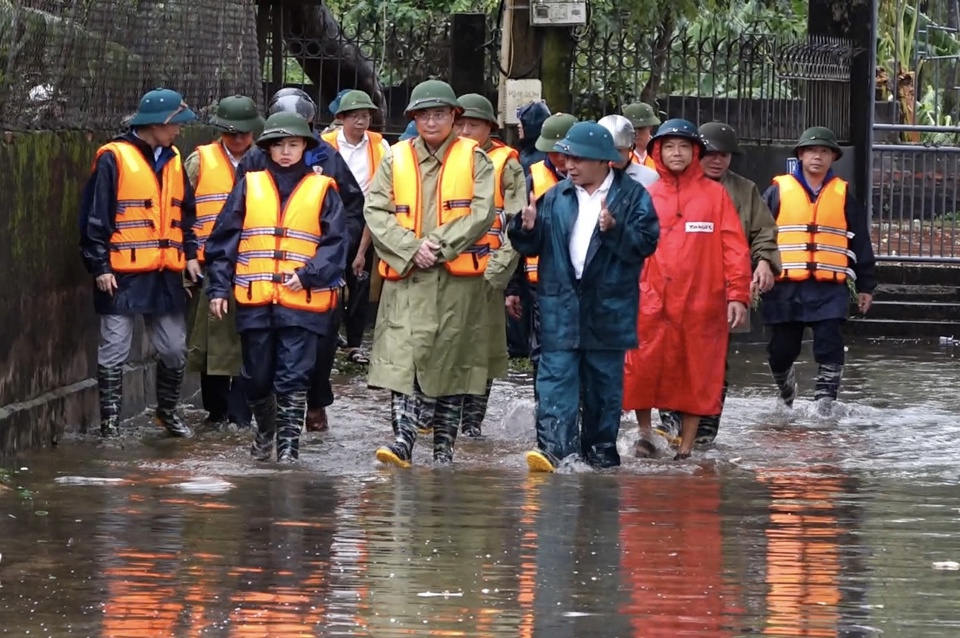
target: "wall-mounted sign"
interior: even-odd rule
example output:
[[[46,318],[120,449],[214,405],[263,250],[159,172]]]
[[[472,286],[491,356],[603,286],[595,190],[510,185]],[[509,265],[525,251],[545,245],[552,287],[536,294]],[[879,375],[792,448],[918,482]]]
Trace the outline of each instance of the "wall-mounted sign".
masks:
[[[506,101],[504,117],[507,124],[518,124],[517,109],[531,102],[541,101],[542,92],[542,82],[538,79],[508,79],[505,86],[506,90]]]

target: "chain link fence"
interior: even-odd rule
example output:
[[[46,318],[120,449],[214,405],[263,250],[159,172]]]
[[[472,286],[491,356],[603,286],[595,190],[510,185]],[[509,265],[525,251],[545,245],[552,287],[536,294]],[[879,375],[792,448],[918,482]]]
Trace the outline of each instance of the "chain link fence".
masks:
[[[160,85],[181,92],[192,109],[204,111],[224,95],[243,94],[263,102],[255,0],[0,0],[0,126],[8,130],[41,129],[113,130],[136,110],[141,94]]]

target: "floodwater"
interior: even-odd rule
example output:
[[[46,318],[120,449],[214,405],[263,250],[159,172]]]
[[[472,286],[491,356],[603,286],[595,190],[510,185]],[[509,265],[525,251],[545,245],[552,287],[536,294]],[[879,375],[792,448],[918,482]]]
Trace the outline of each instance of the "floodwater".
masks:
[[[597,474],[575,464],[556,475],[528,475],[521,454],[533,444],[531,388],[520,375],[496,386],[482,441],[461,441],[453,469],[432,469],[423,444],[412,470],[377,467],[371,452],[389,437],[387,395],[366,390],[361,380],[342,380],[329,434],[306,436],[301,465],[294,469],[249,461],[245,436],[208,432],[191,441],[166,440],[156,429],[136,430],[118,444],[103,445],[80,435],[51,451],[21,457],[0,498],[0,636],[172,637],[421,636],[584,638],[649,637],[960,637],[960,424],[960,377],[952,350],[890,345],[852,347],[837,415],[824,419],[804,400],[792,413],[777,408],[759,348],[744,348],[735,358],[732,390],[717,447],[686,461],[629,459],[618,471]],[[814,364],[800,366],[801,392],[810,397]],[[636,438],[633,419],[624,419],[623,453]]]

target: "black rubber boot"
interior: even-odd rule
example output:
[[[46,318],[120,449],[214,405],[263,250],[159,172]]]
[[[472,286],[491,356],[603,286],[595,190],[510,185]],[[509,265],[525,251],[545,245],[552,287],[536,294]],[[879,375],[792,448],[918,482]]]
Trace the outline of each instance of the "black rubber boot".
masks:
[[[122,399],[122,366],[98,366],[97,370],[100,411],[100,437],[111,438],[119,436],[120,418]]]
[[[792,407],[797,394],[798,388],[796,378],[795,368],[792,364],[787,371],[781,373],[773,372],[773,377],[778,387],[780,398],[787,407]]]
[[[452,423],[443,419],[438,419],[434,421],[433,436],[434,442],[433,451],[434,463],[441,465],[447,465],[453,463],[454,448],[459,428],[457,423]]]
[[[177,412],[177,406],[179,401],[184,372],[184,368],[172,369],[165,366],[162,362],[158,362],[156,373],[156,393],[157,401],[156,418],[159,424],[165,428],[174,437],[183,438],[192,436],[192,431],[181,419]]]
[[[258,461],[269,461],[273,454],[276,437],[276,403],[274,395],[253,402],[249,405],[257,423],[257,429],[251,451],[251,456]]]
[[[838,396],[840,384],[842,379],[843,365],[831,364],[820,364],[818,368],[818,372],[815,389],[815,401],[817,405],[818,413],[824,416],[828,416],[832,412],[833,404]]]
[[[276,400],[277,404],[277,414],[276,418],[277,432],[277,461],[283,463],[293,463],[299,460],[299,443],[306,416],[307,404],[307,391],[301,391],[288,394],[278,395]]]

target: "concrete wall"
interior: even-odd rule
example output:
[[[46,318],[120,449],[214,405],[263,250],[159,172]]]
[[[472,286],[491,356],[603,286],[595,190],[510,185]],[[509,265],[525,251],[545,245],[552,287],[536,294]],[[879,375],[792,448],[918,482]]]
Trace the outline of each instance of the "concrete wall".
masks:
[[[28,133],[6,133],[0,143],[0,221],[5,235],[0,243],[0,270],[4,278],[0,300],[0,457],[54,443],[65,428],[82,429],[99,421],[95,380],[98,322],[92,306],[92,278],[86,273],[79,255],[79,202],[97,147],[111,135],[73,132],[36,132]],[[135,338],[124,386],[124,414],[128,417],[143,410],[153,398],[153,370],[146,341],[139,335]],[[209,130],[200,127],[184,132],[180,146],[184,152],[212,138]]]

